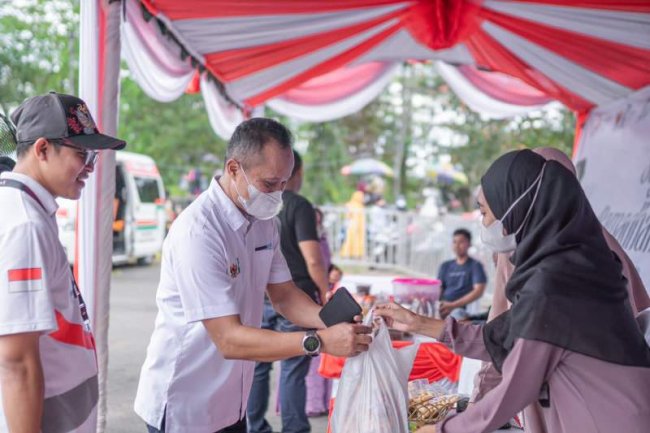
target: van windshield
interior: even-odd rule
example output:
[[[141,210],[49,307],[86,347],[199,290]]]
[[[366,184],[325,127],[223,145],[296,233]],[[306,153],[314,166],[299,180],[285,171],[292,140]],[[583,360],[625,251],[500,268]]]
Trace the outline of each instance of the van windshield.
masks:
[[[155,203],[160,197],[157,179],[155,178],[134,177],[137,189],[142,203]]]

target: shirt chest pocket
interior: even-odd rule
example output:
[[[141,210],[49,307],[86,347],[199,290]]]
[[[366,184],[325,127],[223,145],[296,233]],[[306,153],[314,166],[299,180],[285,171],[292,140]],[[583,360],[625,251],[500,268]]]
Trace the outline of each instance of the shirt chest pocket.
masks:
[[[273,258],[273,249],[265,249],[263,250],[254,251],[251,267],[255,284],[255,286],[262,286],[264,291],[269,279]]]

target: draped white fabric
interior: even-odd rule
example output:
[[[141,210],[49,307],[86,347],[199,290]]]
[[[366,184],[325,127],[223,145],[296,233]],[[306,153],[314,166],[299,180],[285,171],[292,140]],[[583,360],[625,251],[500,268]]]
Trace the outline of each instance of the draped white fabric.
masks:
[[[228,140],[234,131],[237,125],[243,121],[244,117],[240,109],[226,101],[221,94],[214,83],[208,79],[203,75],[200,82],[201,90],[203,98],[210,124],[217,135],[226,140]]]
[[[312,52],[300,57],[246,76],[238,80],[225,85],[229,95],[238,100],[244,100],[282,83],[306,70],[324,62],[331,58],[354,48],[386,29],[397,24],[397,20],[392,20],[340,42]]]
[[[598,105],[624,97],[632,93],[631,89],[581,66],[549,50],[519,36],[493,23],[485,21],[482,28],[491,36],[502,44],[533,68],[541,72],[555,82],[597,105]]]
[[[126,4],[127,16],[122,25],[122,55],[126,61],[133,78],[148,96],[160,102],[170,102],[180,97],[184,92],[195,71],[188,60],[181,60],[179,45],[162,36],[154,20],[146,22],[143,17],[139,6],[134,0],[129,0]]]
[[[160,20],[188,52],[210,69],[216,63],[234,61],[237,66],[223,69],[222,89],[202,78],[202,90],[212,127],[223,138],[229,137],[235,123],[245,118],[242,114],[235,114],[236,107],[227,102],[221,91],[241,105],[250,107],[260,103],[265,93],[271,98],[267,104],[277,111],[304,121],[326,121],[347,115],[362,108],[390,81],[387,74],[355,93],[324,104],[313,102],[302,104],[281,95],[292,86],[282,87],[287,83],[303,84],[305,71],[320,70],[326,74],[333,70],[321,66],[364,45],[387,30],[390,35],[369,49],[362,48],[357,56],[341,63],[339,67],[351,67],[376,62],[398,63],[407,58],[441,60],[454,65],[475,65],[476,45],[469,49],[464,42],[444,50],[433,50],[418,41],[406,27],[390,33],[399,22],[394,13],[405,13],[411,3],[405,2],[344,10],[321,11],[309,14],[280,10],[273,14],[212,16],[172,19],[160,12],[149,23],[144,20],[139,2],[135,0],[126,0],[127,18],[123,24],[123,53],[132,75],[149,96],[160,101],[171,101],[181,96],[195,73],[188,59],[182,60],[179,45],[161,33],[156,20]],[[490,11],[539,24],[577,32],[586,36],[636,47],[650,47],[650,14],[584,7],[498,0],[485,0],[480,7]],[[584,104],[598,105],[627,96],[633,89],[563,55],[524,37],[488,19],[481,24],[482,30],[546,79],[551,87],[559,85],[562,92],[578,95]],[[528,112],[540,107],[519,107],[491,97],[471,83],[455,69],[443,66],[437,68],[450,85],[469,106],[489,117],[501,118]],[[352,26],[365,24],[374,20],[374,24],[306,52],[297,52],[280,62],[269,61],[262,48],[295,41],[300,38],[330,34],[338,29],[347,31]],[[247,58],[260,46],[261,61],[269,66],[248,68]]]
[[[402,62],[405,58],[420,59],[435,59],[457,64],[473,64],[474,60],[464,44],[459,44],[444,50],[432,50],[418,43],[407,30],[403,28],[368,52],[358,57],[352,64],[360,64],[375,61],[385,61]]]
[[[521,115],[544,108],[544,105],[522,106],[510,104],[494,99],[480,90],[469,81],[455,67],[439,61],[435,63],[436,69],[458,97],[473,110],[488,118],[498,119]]]
[[[356,112],[360,110],[378,96],[393,78],[399,68],[399,64],[395,64],[389,68],[378,78],[359,92],[347,98],[329,104],[313,105],[307,105],[292,103],[280,97],[268,101],[267,105],[271,108],[280,113],[298,120],[316,122],[322,122],[332,120],[343,117]]]
[[[108,336],[113,237],[112,232],[112,207],[115,190],[115,151],[102,151],[93,173],[88,179],[78,204],[76,240],[76,257],[75,270],[91,321],[95,340],[99,374],[98,432],[102,433],[105,428],[107,415],[106,404],[106,389],[108,358]],[[102,132],[112,135],[116,134],[119,91],[120,37],[121,8],[119,3],[106,4],[101,0],[81,1],[81,9],[79,95],[87,104]],[[104,22],[100,23],[100,10],[104,7]],[[98,33],[97,28],[104,28],[104,34]],[[100,76],[105,80],[100,87]],[[99,51],[100,43],[105,48]]]
[[[640,48],[650,48],[650,18],[647,14],[608,10],[597,10],[572,6],[559,6],[498,0],[486,0],[482,5],[482,7],[520,18],[562,29],[567,29],[593,37]]]
[[[387,6],[335,12],[316,13],[308,15],[296,14],[260,16],[253,20],[248,18],[234,17],[179,20],[173,24],[183,36],[184,40],[202,54],[206,54],[211,52],[241,49],[256,46],[262,44],[271,44],[289,39],[295,39],[347,27],[351,25],[360,24],[400,9],[404,8],[407,4]]]

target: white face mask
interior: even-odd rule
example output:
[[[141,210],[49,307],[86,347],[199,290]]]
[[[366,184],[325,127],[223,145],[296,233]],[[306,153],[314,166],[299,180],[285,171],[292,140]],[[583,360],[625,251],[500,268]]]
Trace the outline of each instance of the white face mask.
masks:
[[[532,210],[540,188],[543,175],[545,168],[545,163],[537,178],[525,192],[510,206],[501,219],[495,221],[487,227],[481,223],[481,228],[480,237],[483,243],[495,252],[500,253],[504,253],[514,251],[517,246],[516,235],[523,229],[524,225]],[[504,236],[504,229],[503,222],[507,216],[514,208],[535,186],[537,187],[531,204],[519,228],[513,233]]]
[[[282,207],[282,190],[269,193],[263,193],[250,183],[245,172],[240,164],[243,173],[248,186],[249,199],[247,200],[242,197],[238,190],[235,182],[232,180],[238,195],[238,199],[247,213],[259,220],[268,220],[274,218],[280,211]]]

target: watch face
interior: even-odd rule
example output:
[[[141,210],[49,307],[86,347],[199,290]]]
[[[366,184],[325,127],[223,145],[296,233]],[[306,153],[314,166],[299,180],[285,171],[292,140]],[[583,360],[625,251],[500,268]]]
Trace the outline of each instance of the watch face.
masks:
[[[312,336],[308,336],[304,341],[304,349],[308,352],[313,352],[319,349],[320,343],[317,337]]]

